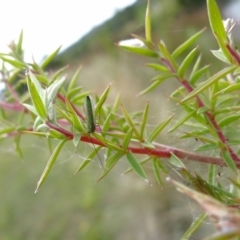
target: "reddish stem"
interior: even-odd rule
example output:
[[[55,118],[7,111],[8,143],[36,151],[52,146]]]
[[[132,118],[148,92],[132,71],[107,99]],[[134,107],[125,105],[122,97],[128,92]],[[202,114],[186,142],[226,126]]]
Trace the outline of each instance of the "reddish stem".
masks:
[[[221,141],[226,147],[227,150],[231,156],[231,157],[235,162],[238,166],[240,163],[240,159],[236,153],[233,150],[227,143],[228,141],[227,139],[219,127],[213,115],[210,111],[206,111],[205,113],[207,117],[211,123],[215,130],[218,136]],[[193,89],[192,87],[186,79],[182,79],[177,77],[177,79],[185,88],[189,93],[193,91]],[[161,60],[174,74],[175,72],[175,71],[173,67],[169,61],[165,59],[161,58]],[[204,104],[199,97],[200,96],[196,96],[197,103],[199,108],[205,107],[204,106]],[[239,64],[240,62],[240,58],[238,55],[237,61],[239,58]],[[229,48],[230,49],[231,49],[230,45]],[[234,53],[236,52],[235,50]]]

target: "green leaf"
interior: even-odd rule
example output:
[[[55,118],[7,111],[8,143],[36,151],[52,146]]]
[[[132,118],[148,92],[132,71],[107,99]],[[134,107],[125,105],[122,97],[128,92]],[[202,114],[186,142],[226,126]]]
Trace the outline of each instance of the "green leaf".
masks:
[[[149,102],[147,102],[147,103],[144,110],[142,118],[140,133],[141,138],[144,139],[144,134],[147,122],[148,115],[149,109]]]
[[[125,153],[121,153],[117,152],[118,153],[115,153],[108,159],[104,168],[104,169],[103,173],[102,173],[97,181],[99,181],[106,176],[109,172],[115,165],[118,161],[124,154]]]
[[[237,120],[239,120],[240,116],[240,114],[236,114],[238,115],[232,115],[234,116],[227,117],[223,119],[220,119],[222,120],[218,122],[218,124],[220,128],[224,127],[229,124]]]
[[[240,191],[240,184],[234,180],[230,178],[228,178],[235,187],[237,187]]]
[[[224,161],[228,167],[232,170],[233,170],[233,172],[237,173],[237,168],[234,161],[231,157],[228,151],[224,150],[222,150],[221,153],[222,156]]]
[[[3,135],[2,138],[5,138],[7,133],[11,133],[14,132],[15,128],[15,126],[12,127],[8,126],[10,127],[5,127],[0,129],[0,135]]]
[[[133,47],[127,46],[117,45],[119,46],[125,50],[126,50],[133,53],[148,57],[157,58],[159,57],[158,53],[152,50],[150,50],[146,48]]]
[[[207,0],[208,15],[210,24],[212,31],[216,38],[220,47],[226,58],[230,63],[231,61],[231,57],[226,46],[226,45],[228,42],[228,40],[226,32],[223,25],[222,18],[215,0]]]
[[[134,172],[144,179],[145,181],[149,183],[149,182],[145,173],[141,165],[136,159],[134,155],[130,152],[127,155],[127,157],[128,161]]]
[[[27,83],[29,91],[30,96],[35,109],[39,117],[41,117],[43,121],[47,118],[47,113],[44,105],[44,101],[42,92],[42,88],[40,91],[36,83],[37,79],[36,81],[32,81],[36,78],[30,73],[28,73],[27,78]]]
[[[48,120],[52,123],[56,125],[58,125],[57,122],[57,117],[55,105],[54,105],[52,101],[49,105],[47,110]]]
[[[37,193],[39,189],[42,185],[48,176],[58,156],[63,146],[68,139],[65,139],[63,140],[57,145],[49,159],[45,168],[40,178],[40,179],[37,184],[37,189],[36,187],[35,193]]]
[[[36,131],[37,131],[38,126],[44,123],[40,117],[38,116],[37,116],[34,122],[33,126],[33,130]]]
[[[162,54],[166,59],[167,60],[168,60],[171,65],[172,69],[173,67],[173,72],[179,72],[177,71],[178,67],[177,69],[177,64],[175,62],[173,58],[166,47],[163,41],[159,41],[161,42],[158,44],[159,49]]]
[[[100,146],[98,147],[93,149],[93,150],[86,158],[81,164],[75,173],[76,174],[84,168],[91,162],[94,157],[102,147]]]
[[[153,171],[154,169],[154,174],[159,185],[161,186],[163,185],[161,177],[159,170],[159,162],[160,160],[156,158],[155,157],[152,161]]]
[[[222,39],[223,41],[227,42],[227,35],[225,31],[224,25],[223,24],[221,15],[215,0],[207,0],[207,4],[209,20],[211,28],[214,34],[216,34],[217,32],[218,37]]]
[[[22,29],[19,37],[18,42],[16,47],[18,48],[16,48],[18,55],[19,53],[20,58],[23,54],[22,44],[23,42],[23,31]]]
[[[145,94],[153,90],[158,86],[165,80],[168,78],[162,78],[164,79],[154,81],[150,86],[138,94],[138,96],[144,95]]]
[[[207,151],[215,149],[218,149],[220,147],[216,144],[204,144],[204,145],[199,147],[194,150],[197,151]]]
[[[146,158],[142,160],[141,160],[140,164],[143,165],[148,162],[148,161],[152,159],[151,157],[148,157]],[[133,168],[131,167],[129,168],[121,175],[126,174],[127,174],[133,171]]]
[[[80,66],[75,73],[70,82],[68,88],[67,92],[69,95],[70,92],[75,86],[80,74],[80,72],[82,68],[82,66]]]
[[[133,130],[131,127],[126,134],[124,138],[122,143],[122,147],[124,151],[127,151],[128,146],[131,140],[132,134],[133,134]]]
[[[163,80],[175,77],[179,76],[178,75],[174,73],[168,72],[167,73],[163,73],[159,75],[158,75],[151,79],[151,81],[156,81]]]
[[[135,124],[133,122],[131,118],[126,110],[123,106],[121,106],[123,114],[124,114],[125,118],[129,125],[133,130],[134,134],[136,135],[139,140],[142,140],[141,136],[137,129]]]
[[[69,66],[65,66],[61,68],[55,72],[54,73],[53,75],[50,83],[51,83],[60,78],[61,78],[62,74],[64,73],[65,75],[67,68],[68,70]]]
[[[38,115],[38,114],[35,108],[31,105],[25,103],[21,104],[30,111],[36,115]]]
[[[192,50],[184,60],[180,66],[178,70],[179,77],[183,78],[186,72],[186,71],[191,63],[192,63],[193,59],[195,56],[197,52],[198,48],[197,46],[196,48]]]
[[[222,70],[214,75],[204,82],[205,83],[196,88],[183,99],[180,103],[181,103],[185,102],[201,93],[202,92],[206,89],[208,88],[216,82],[224,77],[228,74],[232,72],[236,69],[236,66],[231,66]]]
[[[113,112],[110,112],[107,116],[102,126],[102,131],[104,136],[104,133],[108,130],[110,125],[110,121],[111,121],[114,115]]]
[[[185,165],[184,165],[180,159],[173,153],[171,153],[171,158],[170,156],[169,162],[173,165],[179,168],[183,168],[186,169]]]
[[[18,153],[20,157],[23,157],[23,153],[21,149],[20,144],[21,136],[23,135],[17,135],[14,139],[15,145],[15,149],[17,153]]]
[[[22,62],[14,59],[15,60],[4,57],[0,54],[0,59],[4,60],[3,61],[8,63],[14,67],[18,68],[25,69],[26,67],[25,63]]]
[[[81,92],[82,88],[82,86],[78,86],[76,87],[70,88],[72,89],[68,91],[67,97],[69,100],[73,100],[71,99],[74,97]],[[90,94],[89,93],[84,96],[87,97],[85,96]]]
[[[198,32],[191,37],[186,41],[178,47],[177,48],[172,54],[172,57],[175,58],[179,56],[183,51],[190,47],[190,45],[194,43],[199,37],[206,29],[207,28],[204,28]]]
[[[58,93],[62,87],[66,79],[66,77],[63,77],[55,81],[49,86],[45,92],[47,100],[47,107],[54,101]]]
[[[204,222],[205,218],[206,220],[207,215],[206,213],[202,213],[201,215],[194,220],[188,229],[184,234],[181,239],[182,240],[186,240],[190,238],[193,234],[194,233],[195,233]]]
[[[109,141],[102,136],[96,133],[92,133],[93,136],[109,148],[118,152],[124,153],[125,152],[122,148],[110,141]]]
[[[177,88],[175,91],[171,93],[170,98],[172,99],[176,99],[177,97],[186,95],[186,93],[185,95],[186,91],[185,87],[181,86],[182,87]]]
[[[67,137],[58,131],[54,129],[49,129],[49,136],[50,136],[55,139],[64,139]]]
[[[223,62],[224,62],[228,64],[232,63],[228,60],[230,59],[227,59],[225,55],[222,51],[223,50],[219,49],[217,50],[211,50],[212,54],[217,58]]]
[[[79,103],[79,102],[81,103],[85,101],[86,97],[87,96],[91,94],[93,92],[89,91],[85,91],[87,92],[78,93],[80,94],[75,94],[75,96],[72,96],[71,101],[73,103]]]
[[[199,115],[207,112],[208,110],[209,112],[209,108],[204,106],[205,107],[201,107],[197,110],[196,114]]]
[[[212,164],[209,165],[208,174],[208,183],[214,186],[215,185],[216,171],[216,165]]]
[[[190,80],[189,80],[191,84],[194,84],[202,75],[206,73],[210,65],[208,65],[204,66],[204,67],[200,69],[190,76]]]
[[[60,51],[61,47],[62,46],[59,47],[51,54],[45,59],[41,65],[41,68],[44,69],[45,69],[54,58],[58,53]]]
[[[216,93],[215,92],[215,96],[226,93],[234,91],[239,91],[240,89],[240,83],[235,83],[237,84],[233,84],[227,87]]]
[[[147,66],[154,69],[155,70],[163,72],[169,72],[169,69],[163,65],[158,64],[154,63],[149,63],[145,65]]]
[[[169,117],[158,125],[151,133],[148,138],[147,142],[152,142],[160,133],[169,123],[173,117],[173,115]]]
[[[181,126],[189,119],[195,114],[195,111],[192,111],[190,112],[186,115],[184,116],[174,124],[175,125],[168,130],[169,133],[172,132]]]
[[[44,90],[39,82],[39,81],[35,75],[29,70],[26,75],[27,75],[27,81],[28,79],[32,81],[30,82],[33,82],[34,85],[40,96],[43,102],[44,98]]]
[[[79,132],[83,133],[87,132],[86,131],[81,121],[75,111],[71,104],[68,100],[67,98],[65,101],[67,108],[67,110],[71,113],[71,117],[74,128],[78,130]]]
[[[46,138],[47,134],[42,132],[38,132],[28,131],[21,131],[21,133],[23,133],[36,136],[41,137],[42,137]]]
[[[111,88],[111,84],[110,84],[105,91],[104,91],[96,105],[94,109],[94,112],[95,116],[98,116],[100,109],[106,100],[107,97],[110,89]]]
[[[145,32],[146,40],[151,43],[152,42],[151,31],[151,21],[150,6],[150,0],[148,0],[147,3],[146,13],[145,20]]]
[[[115,100],[113,105],[112,110],[113,113],[117,112],[120,106],[120,94],[118,94]]]

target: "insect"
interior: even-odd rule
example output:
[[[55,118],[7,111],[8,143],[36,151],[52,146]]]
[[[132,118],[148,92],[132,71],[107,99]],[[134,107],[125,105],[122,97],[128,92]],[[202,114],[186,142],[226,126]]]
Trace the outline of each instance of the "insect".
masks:
[[[85,110],[87,118],[86,121],[87,133],[88,133],[90,138],[91,138],[90,134],[95,132],[96,128],[96,124],[94,112],[94,105],[92,100],[90,96],[86,96],[86,99],[84,105]],[[97,154],[100,160],[102,166],[104,169],[103,163],[97,151]],[[93,143],[94,149],[95,147]]]
[[[84,104],[85,110],[87,117],[87,124],[86,122],[87,127],[87,131],[90,135],[90,133],[94,133],[96,129],[96,125],[94,113],[93,107],[93,103],[91,98],[90,96],[86,96],[86,99]]]

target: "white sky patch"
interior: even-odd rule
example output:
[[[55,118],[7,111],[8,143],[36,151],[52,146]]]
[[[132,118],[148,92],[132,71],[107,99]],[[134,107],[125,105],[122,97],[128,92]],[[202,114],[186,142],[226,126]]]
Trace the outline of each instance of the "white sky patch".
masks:
[[[31,61],[31,56],[33,55],[36,61],[40,61],[44,56],[55,50],[58,46],[62,45],[62,49],[66,48],[81,38],[85,34],[90,31],[93,27],[98,25],[110,18],[119,10],[135,2],[135,0],[113,0],[109,1],[89,0],[41,0],[1,0],[0,29],[1,29],[0,48],[0,52],[4,52],[9,49],[5,46],[12,40],[17,39],[22,28],[24,32],[24,47],[27,61]]]

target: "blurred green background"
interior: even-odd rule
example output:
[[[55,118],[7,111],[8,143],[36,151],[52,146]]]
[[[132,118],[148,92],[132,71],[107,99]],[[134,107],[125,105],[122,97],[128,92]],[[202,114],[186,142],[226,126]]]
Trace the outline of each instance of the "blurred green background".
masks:
[[[96,181],[101,172],[101,167],[98,159],[82,172],[76,175],[74,173],[91,148],[82,142],[77,150],[69,142],[65,147],[46,182],[37,194],[33,194],[37,183],[50,155],[47,149],[45,140],[30,136],[22,136],[21,144],[24,155],[23,160],[16,154],[12,138],[1,140],[0,192],[1,196],[0,213],[0,239],[6,240],[19,239],[109,239],[124,240],[137,239],[141,240],[170,239],[179,239],[200,212],[198,206],[187,198],[179,193],[170,185],[166,183],[163,189],[156,184],[150,165],[148,170],[148,174],[152,185],[147,184],[141,179],[133,174],[121,176],[121,174],[128,166],[123,158],[108,176],[98,183]],[[175,80],[168,81],[159,88],[151,93],[139,98],[134,97],[148,85],[150,80],[156,73],[143,65],[153,60],[132,55],[120,49],[115,45],[118,41],[130,38],[131,33],[144,36],[144,18],[146,6],[146,1],[138,1],[133,5],[117,13],[114,18],[95,28],[86,36],[61,53],[49,68],[53,70],[69,64],[68,74],[69,78],[81,64],[83,68],[78,83],[83,86],[85,90],[92,90],[99,95],[111,83],[113,84],[110,95],[107,101],[112,102],[117,94],[121,93],[123,105],[130,111],[141,110],[149,99],[151,111],[151,124],[155,125],[177,110],[177,106],[168,99],[169,94],[179,85]],[[163,39],[167,46],[172,50],[193,34],[208,25],[205,1],[163,0],[151,0],[153,28],[153,36],[156,41]],[[209,27],[198,41],[200,51],[204,52],[203,60],[207,64],[211,63],[215,67],[214,59],[209,50],[217,47]],[[158,141],[191,150],[195,146],[185,140],[179,140],[177,136],[169,136],[165,133]],[[212,225],[207,221],[192,239],[199,239],[213,231]],[[195,163],[191,166],[199,171],[206,169],[206,166]],[[221,4],[222,10],[228,7]]]

